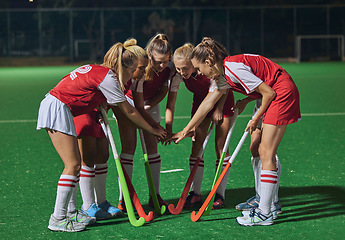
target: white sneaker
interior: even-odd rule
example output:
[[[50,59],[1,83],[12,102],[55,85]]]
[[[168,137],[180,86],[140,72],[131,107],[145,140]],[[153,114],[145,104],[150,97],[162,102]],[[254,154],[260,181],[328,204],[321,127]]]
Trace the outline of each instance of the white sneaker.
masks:
[[[282,213],[281,206],[279,202],[275,203],[271,208],[272,216],[273,216],[273,220],[275,220],[279,217],[277,216]],[[250,209],[251,210],[242,211],[242,216],[244,217],[249,218],[249,215],[252,210]]]
[[[242,212],[243,216],[244,217],[237,217],[236,219],[237,223],[243,226],[255,226],[272,225],[273,223],[273,216],[271,212],[269,215],[266,215],[262,214],[260,209],[254,208],[249,212],[249,211]]]
[[[85,230],[86,226],[84,224],[76,222],[72,222],[69,218],[65,218],[61,220],[56,219],[52,214],[49,221],[48,229],[49,229],[52,231],[72,232],[77,232]]]
[[[96,223],[96,219],[95,217],[91,217],[77,210],[76,212],[72,213],[67,213],[67,217],[73,222],[76,222],[81,223],[87,226],[88,225],[92,225]]]

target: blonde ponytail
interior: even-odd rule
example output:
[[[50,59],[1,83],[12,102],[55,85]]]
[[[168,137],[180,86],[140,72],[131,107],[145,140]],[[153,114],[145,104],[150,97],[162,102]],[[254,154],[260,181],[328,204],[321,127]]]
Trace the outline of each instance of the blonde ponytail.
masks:
[[[115,73],[116,74],[122,90],[126,89],[125,88],[124,85],[123,72],[123,68],[127,68],[126,69],[130,68],[133,64],[137,63],[137,57],[133,52],[129,50],[127,51],[122,43],[116,43],[110,48],[106,54],[105,53],[104,60],[102,66],[112,69]]]

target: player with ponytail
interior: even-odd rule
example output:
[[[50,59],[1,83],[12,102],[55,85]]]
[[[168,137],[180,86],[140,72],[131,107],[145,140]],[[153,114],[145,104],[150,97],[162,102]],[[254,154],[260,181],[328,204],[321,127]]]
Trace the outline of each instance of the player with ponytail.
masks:
[[[188,135],[190,131],[201,123],[204,118],[221,96],[229,89],[236,91],[255,99],[262,99],[261,105],[258,109],[257,114],[249,122],[245,130],[251,134],[255,131],[262,116],[261,138],[259,149],[259,153],[262,165],[260,177],[261,186],[260,189],[260,200],[258,208],[253,208],[250,213],[236,219],[239,224],[245,226],[268,225],[273,224],[273,217],[272,208],[274,192],[278,185],[278,175],[276,161],[276,153],[279,145],[284,135],[287,125],[297,122],[301,118],[299,100],[299,93],[297,88],[291,77],[282,67],[268,59],[259,55],[251,54],[243,54],[232,56],[226,56],[226,50],[222,45],[210,38],[204,38],[200,44],[194,49],[192,56],[192,62],[194,67],[201,73],[209,77],[217,79],[217,90],[215,91],[203,101],[192,119],[184,129],[173,137],[177,143]]]
[[[177,73],[171,78],[171,82],[169,90],[166,112],[166,127],[168,135],[172,135],[172,125],[174,116],[175,104],[180,83],[184,82],[187,89],[193,93],[193,101],[191,115],[193,116],[203,100],[207,95],[215,90],[215,81],[208,78],[204,75],[197,74],[191,61],[194,46],[188,43],[176,49],[173,56],[173,59]],[[216,168],[217,170],[221,156],[226,137],[230,127],[234,113],[231,108],[223,108],[224,104],[228,106],[234,106],[234,97],[232,91],[229,91],[229,93],[225,94],[217,103],[215,107],[210,111],[206,117],[195,130],[195,139],[192,144],[192,151],[189,159],[190,169],[192,170],[197,160],[200,149],[201,149],[209,127],[212,120],[216,125],[215,144],[217,160],[216,163]],[[201,185],[203,176],[204,164],[203,156],[200,163],[198,166],[190,192],[185,203],[184,207],[193,207],[202,204],[201,193]],[[217,191],[213,207],[215,209],[224,207],[225,192],[227,181],[227,177],[225,177]],[[228,152],[223,162],[225,166],[230,157]]]
[[[116,106],[123,112],[125,116],[136,124],[141,128],[161,138],[165,137],[165,131],[161,129],[152,128],[141,116],[137,110],[127,102],[124,94],[123,89],[126,84],[132,77],[133,73],[137,68],[138,60],[135,54],[130,51],[125,49],[122,43],[117,43],[109,49],[104,58],[104,63],[101,65],[86,65],[79,67],[63,78],[46,96],[42,101],[40,105],[37,124],[37,129],[45,128],[56,150],[60,156],[64,165],[64,169],[58,183],[57,194],[55,203],[54,212],[50,218],[48,228],[53,231],[59,231],[74,232],[84,230],[86,225],[94,223],[94,219],[85,217],[88,209],[83,209],[85,214],[81,214],[76,210],[75,203],[69,204],[78,184],[81,166],[81,159],[85,152],[79,149],[76,127],[72,118],[93,112],[97,107],[109,105],[110,109]],[[92,123],[86,126],[92,129],[95,119],[91,119]],[[92,167],[92,163],[86,161],[89,166]],[[92,175],[92,170],[86,173]]]

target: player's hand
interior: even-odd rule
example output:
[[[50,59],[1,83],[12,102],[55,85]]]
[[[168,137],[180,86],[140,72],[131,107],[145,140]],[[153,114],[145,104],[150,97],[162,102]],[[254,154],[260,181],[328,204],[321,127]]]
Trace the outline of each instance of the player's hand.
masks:
[[[212,121],[217,125],[222,124],[223,120],[223,112],[216,109],[212,115]]]
[[[163,128],[153,128],[153,136],[154,134],[157,138],[160,143],[164,138],[165,140],[167,133],[165,129]]]
[[[182,140],[188,137],[193,137],[195,133],[193,132],[195,131],[191,131],[187,133],[183,132],[185,131],[181,131],[177,133],[175,133],[172,137],[171,136],[169,140],[172,139],[170,140],[176,143],[174,144],[177,144]]]
[[[256,130],[258,123],[259,120],[258,120],[253,119],[249,121],[245,130],[245,131],[249,131],[250,134]]]

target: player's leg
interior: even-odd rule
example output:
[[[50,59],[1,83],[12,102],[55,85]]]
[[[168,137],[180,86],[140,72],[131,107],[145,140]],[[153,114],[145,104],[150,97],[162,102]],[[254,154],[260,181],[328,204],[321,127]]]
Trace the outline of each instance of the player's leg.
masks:
[[[81,194],[82,195],[83,203],[81,210],[81,212],[88,215],[88,216],[97,218],[98,220],[107,219],[113,217],[106,211],[100,209],[96,202],[95,196],[94,191],[95,193],[95,170],[94,165],[98,157],[97,144],[97,137],[84,136],[83,137],[79,137],[78,142],[82,160],[82,165],[80,173],[80,182],[79,182]]]
[[[202,156],[200,161],[191,186],[190,191],[185,203],[184,207],[192,207],[203,204],[202,203],[201,192],[201,186],[203,177],[204,167],[204,161],[203,156]],[[205,118],[201,123],[196,129],[195,134],[195,141],[193,141],[192,146],[191,154],[189,160],[190,172],[193,169],[200,151],[202,149],[203,143],[208,131],[208,128],[211,122],[211,118]]]
[[[238,217],[237,222],[241,225],[249,226],[258,225],[269,225],[273,224],[273,217],[271,209],[272,200],[274,191],[278,181],[278,176],[276,162],[276,152],[279,145],[282,139],[286,129],[286,125],[279,126],[275,125],[263,124],[261,142],[259,148],[260,157],[262,162],[262,169],[260,177],[261,186],[260,193],[261,194],[260,199],[259,208],[252,210],[248,217]]]
[[[72,194],[77,182],[77,177],[79,173],[80,169],[81,161],[79,150],[78,151],[77,138],[73,136],[53,130],[47,129],[47,131],[55,148],[62,160],[64,164],[64,169],[58,183],[56,200],[54,209],[54,213],[52,214],[50,219],[48,228],[53,231],[80,231],[85,229],[85,225],[77,223],[72,223],[68,220],[67,215],[67,210],[68,204]]]
[[[216,126],[215,142],[215,146],[217,158],[216,165],[216,170],[217,170],[223,150],[226,139],[231,126],[232,121],[233,117],[227,117],[225,118],[224,118],[222,123]],[[224,207],[225,193],[227,183],[230,170],[230,168],[229,168],[224,177],[216,192],[215,199],[213,205],[213,209],[218,209]],[[222,170],[224,169],[230,159],[231,156],[230,156],[228,151],[227,150],[224,160],[222,168]]]
[[[108,213],[112,216],[118,216],[122,214],[121,210],[115,207],[107,200],[106,195],[106,182],[107,178],[108,168],[107,162],[109,158],[109,144],[107,138],[96,138],[97,158],[96,157],[95,168],[95,199],[97,204],[100,209]]]
[[[133,167],[133,160],[136,147],[137,139],[137,129],[132,125],[128,124],[127,119],[122,118],[120,117],[122,113],[118,114],[116,111],[116,115],[119,132],[120,136],[121,144],[122,149],[121,150],[120,159],[122,164],[130,179],[132,179]],[[118,207],[121,211],[125,209],[122,193],[120,182],[119,183],[119,202]]]
[[[160,179],[161,161],[161,157],[159,153],[158,154],[158,149],[157,147],[158,143],[157,138],[153,135],[145,131],[143,131],[143,133],[145,140],[147,150],[148,160],[152,176],[153,182],[155,189],[159,202],[160,205],[167,205],[167,203],[161,198],[160,193]],[[148,191],[150,191],[150,195],[149,202],[150,206],[154,206],[153,205],[151,194],[151,190]]]

